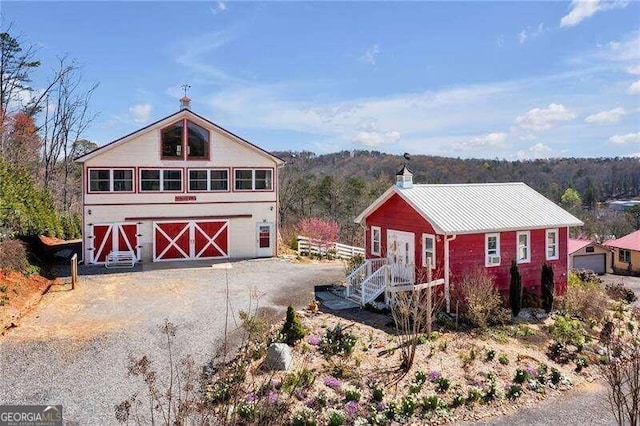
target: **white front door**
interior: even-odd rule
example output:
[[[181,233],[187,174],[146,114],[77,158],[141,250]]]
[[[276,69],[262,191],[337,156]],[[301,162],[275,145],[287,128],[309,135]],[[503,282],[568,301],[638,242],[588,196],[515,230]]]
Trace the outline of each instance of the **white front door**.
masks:
[[[256,228],[256,242],[257,246],[256,253],[257,257],[270,257],[274,256],[274,238],[275,240],[274,230],[275,228],[273,223],[266,223],[257,223]]]
[[[391,230],[387,230],[387,249],[388,259],[391,269],[392,278],[397,281],[411,281],[415,267],[414,263],[415,257],[415,237],[413,233],[403,231]]]

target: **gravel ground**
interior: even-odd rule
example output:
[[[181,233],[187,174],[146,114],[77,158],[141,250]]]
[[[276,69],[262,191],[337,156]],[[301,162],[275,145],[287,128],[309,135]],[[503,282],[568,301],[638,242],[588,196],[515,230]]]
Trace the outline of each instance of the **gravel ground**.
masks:
[[[635,306],[640,306],[640,277],[628,276],[624,276],[609,274],[601,276],[605,284],[609,284],[614,283],[623,282],[625,286],[632,290],[638,298],[634,303]]]
[[[48,293],[37,308],[21,320],[19,326],[0,338],[0,404],[62,404],[66,423],[88,425],[115,424],[114,406],[140,389],[139,383],[126,377],[128,356],[150,355],[152,359],[163,362],[166,353],[163,349],[159,327],[166,319],[178,326],[175,349],[180,356],[191,354],[200,365],[206,362],[224,332],[226,274],[229,281],[229,300],[234,313],[249,307],[252,290],[261,295],[260,306],[282,314],[289,303],[302,307],[313,298],[314,286],[334,283],[345,277],[341,263],[299,264],[277,259],[234,262],[229,270],[202,264],[186,268],[184,264],[172,266],[183,269],[161,269],[103,275],[104,268],[94,269],[95,275],[84,275],[74,291],[60,291]],[[158,265],[157,268],[166,268],[173,265]]]

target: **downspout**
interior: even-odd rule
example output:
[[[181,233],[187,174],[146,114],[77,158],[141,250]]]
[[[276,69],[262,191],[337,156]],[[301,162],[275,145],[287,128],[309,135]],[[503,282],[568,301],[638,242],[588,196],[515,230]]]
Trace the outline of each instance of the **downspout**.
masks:
[[[451,308],[450,285],[450,265],[449,242],[457,239],[457,235],[453,234],[450,239],[449,236],[445,235],[444,240],[444,261],[445,265],[444,278],[446,308],[446,312],[450,314]]]

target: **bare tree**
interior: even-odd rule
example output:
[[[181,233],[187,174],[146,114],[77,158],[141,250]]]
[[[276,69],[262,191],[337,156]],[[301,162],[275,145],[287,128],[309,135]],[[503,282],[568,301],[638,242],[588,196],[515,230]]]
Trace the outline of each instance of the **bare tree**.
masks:
[[[43,182],[46,188],[56,181],[56,188],[59,192],[57,199],[61,201],[60,209],[68,213],[71,204],[70,189],[70,180],[74,167],[73,159],[82,149],[82,136],[95,117],[89,110],[89,103],[97,84],[92,85],[85,89],[82,79],[80,66],[75,62],[63,57],[59,59],[59,64],[46,98],[43,121],[40,130],[43,136],[42,147]]]

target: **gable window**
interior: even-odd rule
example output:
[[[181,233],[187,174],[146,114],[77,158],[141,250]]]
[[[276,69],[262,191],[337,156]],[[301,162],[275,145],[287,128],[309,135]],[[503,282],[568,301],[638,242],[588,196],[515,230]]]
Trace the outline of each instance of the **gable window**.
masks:
[[[159,192],[163,191],[178,192],[182,191],[182,169],[165,169],[161,170],[157,169],[142,169],[140,172],[140,190],[144,192]]]
[[[618,260],[621,262],[630,263],[631,261],[631,251],[629,250],[623,249],[619,249],[618,254]]]
[[[559,258],[558,243],[558,229],[546,229],[546,260],[554,260]]]
[[[228,171],[225,169],[218,170],[212,169],[205,169],[201,170],[189,170],[189,191],[228,191]]]
[[[273,188],[272,175],[272,169],[237,169],[235,172],[235,184],[234,188],[238,191],[253,190],[259,191],[264,190],[270,190]]]
[[[432,270],[436,268],[436,242],[435,235],[427,234],[423,234],[423,267],[428,267],[428,261],[430,261]]]
[[[500,233],[491,233],[489,234],[485,234],[485,266],[489,267],[493,266],[497,266],[501,264],[500,249]]]
[[[372,226],[371,229],[371,254],[376,255],[380,255],[381,251],[381,228],[379,227]]]
[[[89,192],[133,192],[133,169],[89,169]]]
[[[530,231],[522,231],[517,233],[517,239],[516,237],[517,245],[517,263],[525,263],[530,262]]]
[[[193,160],[201,160],[209,158],[209,147],[210,135],[209,131],[188,120],[184,119],[169,126],[161,130],[162,159]]]

